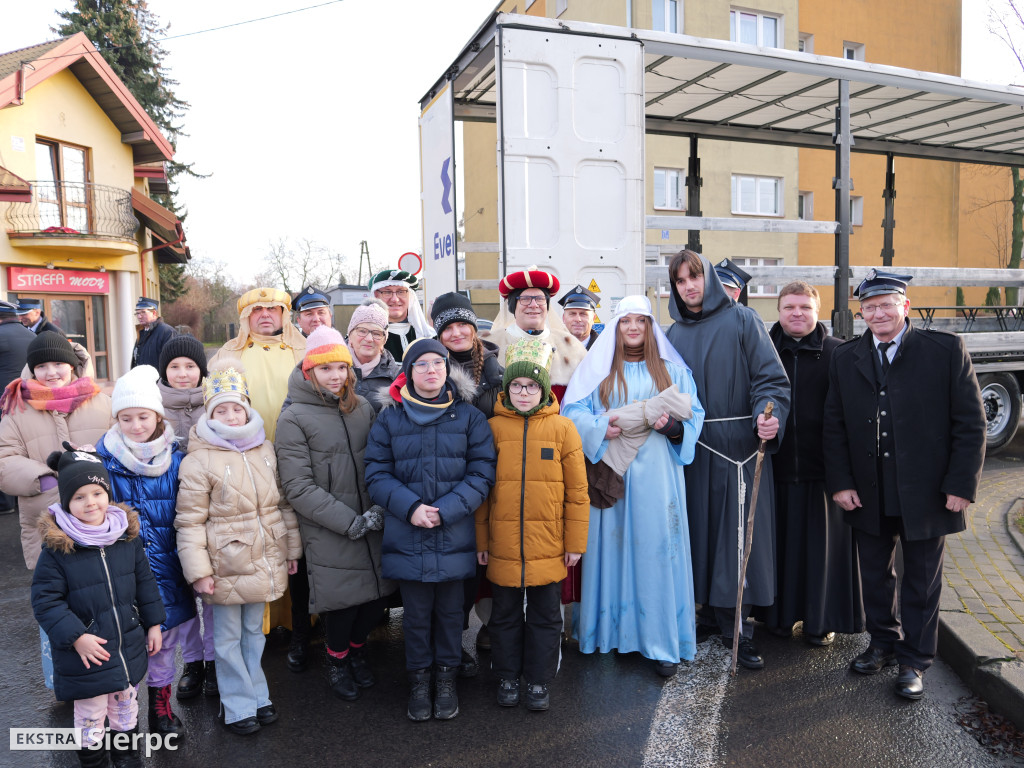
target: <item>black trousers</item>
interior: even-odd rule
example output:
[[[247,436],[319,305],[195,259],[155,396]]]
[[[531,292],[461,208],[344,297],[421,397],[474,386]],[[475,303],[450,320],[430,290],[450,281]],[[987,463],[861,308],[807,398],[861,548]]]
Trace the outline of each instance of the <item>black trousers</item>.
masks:
[[[325,611],[320,614],[325,626],[328,649],[339,653],[347,650],[352,643],[360,645],[365,643],[370,632],[376,625],[380,619],[386,606],[387,598],[382,597],[361,605],[330,611]]]
[[[936,654],[944,548],[944,536],[918,541],[906,541],[901,518],[881,516],[881,535],[874,536],[855,529],[855,535],[859,553],[866,621],[872,645],[886,652],[895,652],[898,662],[922,670],[930,668]],[[897,539],[902,545],[904,570],[898,596],[895,564],[895,550]]]
[[[735,607],[729,607],[709,606],[705,605],[696,612],[696,623],[708,626],[718,626],[723,637],[731,642],[735,627]],[[747,639],[753,639],[754,628],[753,624],[747,621],[752,609],[751,604],[742,604],[741,609],[741,637]]]
[[[461,663],[464,585],[462,580],[442,582],[399,581],[403,604],[403,628],[406,650],[406,669],[410,671],[429,668],[434,665],[456,668]]]
[[[306,560],[304,554],[298,561],[297,573],[288,575],[288,586],[291,602],[291,615],[293,638],[308,642],[311,632],[311,620],[309,612],[309,598],[310,594]]]
[[[493,607],[489,627],[492,645],[492,669],[499,678],[515,680],[522,676],[528,684],[546,684],[554,679],[560,662],[562,621],[560,608],[561,586],[559,582],[524,588],[493,585]],[[526,602],[525,615],[523,609],[524,591]]]

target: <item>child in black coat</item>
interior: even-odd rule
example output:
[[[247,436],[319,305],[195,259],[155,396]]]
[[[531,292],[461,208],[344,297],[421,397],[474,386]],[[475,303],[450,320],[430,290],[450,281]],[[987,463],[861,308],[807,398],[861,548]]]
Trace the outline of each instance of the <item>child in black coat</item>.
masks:
[[[126,732],[130,738],[110,738],[115,765],[139,764],[136,743],[138,706],[136,687],[147,672],[148,657],[161,649],[161,624],[165,619],[164,609],[139,533],[139,516],[131,509],[110,504],[110,478],[97,455],[73,448],[65,442],[66,453],[51,453],[47,464],[58,473],[59,504],[51,505],[39,524],[43,546],[34,574],[31,593],[34,616],[50,638],[55,672],[55,694],[59,700],[74,700],[74,725],[83,730],[83,748],[78,755],[82,766],[107,766],[104,720],[108,718],[114,737]]]

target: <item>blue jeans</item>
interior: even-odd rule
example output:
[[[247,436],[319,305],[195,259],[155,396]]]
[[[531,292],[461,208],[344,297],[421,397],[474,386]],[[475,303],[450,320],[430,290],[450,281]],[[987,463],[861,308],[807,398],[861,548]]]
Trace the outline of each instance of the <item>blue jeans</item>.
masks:
[[[264,608],[264,602],[236,605],[214,605],[214,642],[220,700],[225,712],[225,723],[231,723],[255,716],[257,709],[271,703],[267,681],[261,666],[261,657],[266,642],[262,631]]]
[[[54,670],[52,658],[50,640],[40,625],[41,656],[44,684],[51,692],[54,688]]]

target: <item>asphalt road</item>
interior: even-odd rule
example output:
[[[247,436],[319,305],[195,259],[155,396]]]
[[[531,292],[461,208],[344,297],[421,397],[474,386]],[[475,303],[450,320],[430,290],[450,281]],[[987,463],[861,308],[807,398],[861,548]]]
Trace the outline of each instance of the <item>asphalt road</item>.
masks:
[[[390,624],[371,638],[370,654],[379,682],[353,704],[334,699],[327,688],[322,660],[318,657],[307,671],[296,675],[285,667],[285,638],[271,636],[263,661],[281,720],[251,737],[237,737],[216,724],[216,700],[200,698],[174,706],[189,730],[177,751],[154,754],[145,764],[157,768],[288,766],[491,766],[851,766],[925,767],[998,766],[1018,764],[989,754],[956,719],[975,703],[959,680],[940,659],[926,677],[927,697],[917,704],[900,699],[892,691],[894,669],[868,679],[847,672],[848,661],[867,645],[867,636],[841,636],[830,649],[811,648],[798,636],[785,640],[757,631],[767,668],[728,677],[728,654],[715,637],[700,646],[697,659],[667,683],[654,674],[651,663],[635,655],[582,656],[573,645],[565,647],[562,670],[551,688],[552,708],[547,714],[498,708],[494,700],[495,682],[485,668],[477,678],[459,682],[461,715],[449,722],[410,723],[406,717],[400,612],[394,612]],[[30,574],[23,567],[15,516],[0,517],[0,720],[10,727],[70,727],[71,706],[57,703],[41,683],[37,631],[29,606]],[[0,766],[77,766],[72,752],[10,752],[5,740],[0,750]],[[1024,461],[1024,431],[1004,453],[989,460],[989,467]],[[145,695],[140,696],[145,731]],[[471,647],[475,625],[465,636]]]

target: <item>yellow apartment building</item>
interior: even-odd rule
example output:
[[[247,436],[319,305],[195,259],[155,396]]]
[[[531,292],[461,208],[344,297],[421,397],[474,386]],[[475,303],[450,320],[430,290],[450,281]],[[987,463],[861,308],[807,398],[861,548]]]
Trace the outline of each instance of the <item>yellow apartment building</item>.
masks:
[[[680,33],[955,75],[960,74],[961,0],[913,0],[903,3],[862,0],[841,3],[830,0],[763,0],[732,4],[717,0],[503,0],[498,11]],[[1009,171],[1004,168],[965,166],[947,162],[897,158],[895,162],[895,217],[893,270],[902,266],[1005,267],[1009,226],[1009,207],[983,203],[1009,197]],[[834,152],[700,139],[701,215],[712,217],[746,216],[835,220],[835,196],[831,186],[835,170]],[[493,242],[498,239],[496,125],[490,122],[464,124],[464,186],[460,193],[464,212],[464,241]],[[826,235],[702,232],[702,252],[715,262],[727,256],[740,264],[833,265],[834,238]],[[853,153],[851,265],[882,266],[886,157]],[[689,140],[685,137],[647,135],[645,146],[646,215],[685,215]],[[646,231],[647,263],[664,263],[687,242],[686,231]],[[466,254],[465,273],[468,279],[496,278],[498,268],[496,254]],[[751,288],[749,303],[767,319],[774,319],[778,285]],[[915,304],[953,305],[956,288],[916,288],[911,295]],[[483,317],[496,309],[496,291],[473,291]],[[825,320],[833,300],[831,286],[821,286]],[[966,303],[982,303],[984,288],[966,289]]]
[[[158,263],[184,263],[189,257],[180,220],[149,197],[168,188],[163,164],[173,158],[173,148],[84,34],[0,54],[0,261],[0,295],[11,298],[42,298],[47,318],[58,325],[69,338],[84,345],[94,358],[97,380],[114,380],[127,370],[136,334],[133,318],[134,305],[140,295],[159,299]]]

